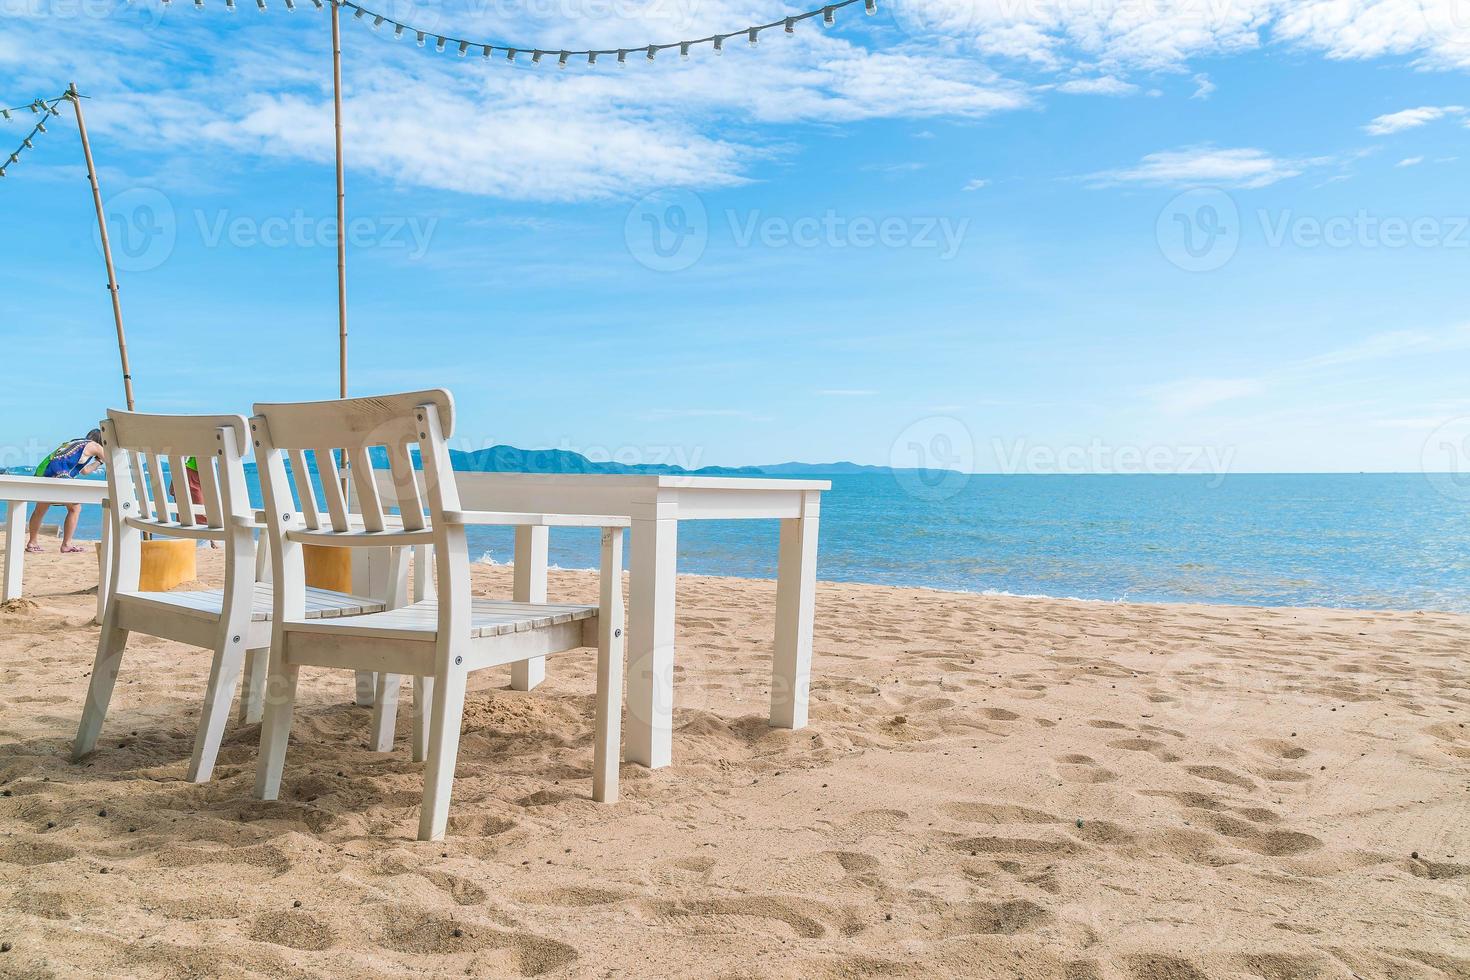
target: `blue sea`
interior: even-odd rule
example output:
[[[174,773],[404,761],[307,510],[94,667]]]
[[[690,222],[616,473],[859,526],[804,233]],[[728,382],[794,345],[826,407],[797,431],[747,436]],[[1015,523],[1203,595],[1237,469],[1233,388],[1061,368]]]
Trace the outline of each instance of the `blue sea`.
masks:
[[[1470,611],[1470,493],[1456,494],[1421,474],[1308,475],[974,476],[937,494],[922,484],[888,475],[835,475],[823,500],[818,575],[823,580],[1111,601],[1176,602]],[[684,522],[679,529],[680,572],[766,578],[774,576],[778,525],[773,522]],[[596,531],[566,529],[551,534],[551,563],[562,568],[593,568],[597,561]],[[471,556],[506,564],[512,558],[512,532],[507,529],[472,529]],[[84,513],[83,536],[96,536],[100,517]]]

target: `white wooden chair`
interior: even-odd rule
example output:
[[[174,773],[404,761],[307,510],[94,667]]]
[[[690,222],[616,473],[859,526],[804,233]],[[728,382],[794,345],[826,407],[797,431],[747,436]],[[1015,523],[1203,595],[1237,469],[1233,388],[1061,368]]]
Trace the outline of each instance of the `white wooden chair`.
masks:
[[[112,565],[97,654],[73,752],[75,760],[94,750],[106,715],[129,634],[139,632],[215,651],[187,778],[194,783],[210,779],[242,662],[248,679],[239,704],[242,722],[260,721],[273,603],[271,585],[256,581],[255,513],[248,498],[243,461],[247,440],[245,419],[239,415],[203,416],[147,415],[113,410],[101,425],[106,456],[112,542]],[[225,567],[224,588],[214,591],[139,592],[141,546],[144,535],[223,542]],[[313,588],[306,599],[312,615],[331,617],[383,610],[383,603]],[[192,503],[184,461],[191,456],[197,459],[203,506]],[[171,482],[175,501],[168,500]]]
[[[418,837],[439,840],[445,833],[469,672],[590,646],[598,649],[592,798],[606,803],[617,800],[623,669],[621,557],[624,518],[585,518],[589,525],[603,527],[601,598],[598,606],[505,602],[471,597],[466,525],[478,523],[511,524],[541,516],[462,512],[446,441],[453,429],[453,399],[446,390],[310,403],[259,405],[250,423],[265,496],[276,591],[267,697],[255,791],[260,799],[278,798],[300,667],[319,666],[415,678],[414,759],[427,761]],[[302,545],[389,548],[400,563],[412,547],[432,543],[438,595],[390,611],[336,620],[306,619]],[[386,450],[393,492],[380,495],[372,470],[372,451]],[[314,454],[328,511],[319,514],[309,482],[306,453]],[[348,511],[335,449],[342,450],[360,513]],[[422,463],[422,491],[409,448],[417,445]],[[290,457],[295,481],[295,501],[283,454]]]

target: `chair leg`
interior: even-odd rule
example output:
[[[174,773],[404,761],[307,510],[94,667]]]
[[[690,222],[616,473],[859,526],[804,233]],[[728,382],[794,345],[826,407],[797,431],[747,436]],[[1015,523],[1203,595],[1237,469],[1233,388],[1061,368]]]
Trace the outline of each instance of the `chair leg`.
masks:
[[[620,637],[599,644],[596,689],[593,783],[593,800],[602,803],[616,803],[619,796],[619,775],[621,759],[621,734],[623,699],[623,646]]]
[[[214,657],[186,781],[196,783],[207,782],[211,776],[245,653],[238,644],[227,641],[224,649],[217,651]]]
[[[400,675],[380,671],[377,675],[377,684],[369,746],[371,751],[380,752],[392,752],[393,748],[400,684]]]
[[[273,651],[265,689],[266,701],[261,730],[261,739],[254,791],[255,798],[274,801],[278,796],[293,715],[299,667],[283,664],[279,651]]]
[[[263,695],[268,667],[269,647],[246,651],[244,669],[245,681],[241,694],[238,714],[240,722],[247,724],[254,724],[261,721],[263,710]]]
[[[371,671],[360,670],[355,672],[355,704],[361,707],[371,707],[376,689],[376,673]]]
[[[107,713],[129,632],[115,626],[115,615],[109,612],[105,616],[88,690],[77,735],[73,745],[72,760],[76,761],[94,749]]]
[[[413,686],[412,725],[412,760],[416,763],[422,763],[428,758],[428,723],[432,709],[434,682],[433,676],[415,676]]]
[[[419,832],[419,840],[440,840],[445,833],[459,742],[467,678],[465,670],[451,667],[445,675],[435,678],[429,734],[428,757],[425,772],[425,785]]]

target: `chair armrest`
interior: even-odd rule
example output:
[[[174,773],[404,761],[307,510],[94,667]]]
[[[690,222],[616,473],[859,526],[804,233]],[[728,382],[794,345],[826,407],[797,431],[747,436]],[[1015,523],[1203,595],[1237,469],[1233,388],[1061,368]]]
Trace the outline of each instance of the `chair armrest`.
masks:
[[[608,515],[580,515],[475,511],[446,511],[443,518],[447,524],[531,527],[568,527],[627,528],[632,524],[628,517]]]

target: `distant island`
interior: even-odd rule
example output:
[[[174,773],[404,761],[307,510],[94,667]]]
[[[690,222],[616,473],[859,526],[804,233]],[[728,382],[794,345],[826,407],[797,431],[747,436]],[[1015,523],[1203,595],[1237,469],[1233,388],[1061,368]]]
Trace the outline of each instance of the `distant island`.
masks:
[[[691,469],[671,464],[626,464],[614,462],[596,462],[577,452],[553,449],[528,450],[506,445],[498,445],[488,449],[472,452],[450,451],[454,468],[459,471],[564,474],[618,474],[716,476],[777,476],[924,473],[931,475],[946,471],[906,469],[843,462],[821,463],[789,462],[756,466],[730,467],[711,466]]]
[[[628,464],[594,461],[577,452],[553,449],[527,450],[507,445],[498,445],[487,449],[470,452],[451,450],[452,463],[456,471],[561,474],[620,474],[754,477],[769,476],[922,474],[931,477],[952,471],[897,468],[853,463],[846,461],[823,463],[788,462],[755,466],[733,467],[712,466],[690,469],[672,464]],[[0,467],[0,475],[33,475],[34,467]],[[386,453],[379,448],[372,453],[374,467],[386,469],[388,465]],[[253,462],[247,464],[247,469],[254,470]]]

